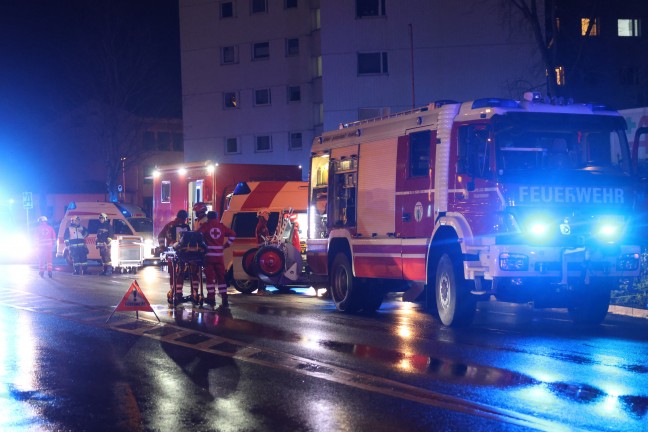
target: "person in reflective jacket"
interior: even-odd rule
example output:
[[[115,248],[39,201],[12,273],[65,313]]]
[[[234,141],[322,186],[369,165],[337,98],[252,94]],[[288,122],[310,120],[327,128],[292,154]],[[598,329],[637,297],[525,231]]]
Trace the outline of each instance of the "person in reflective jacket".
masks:
[[[99,274],[104,275],[111,275],[113,270],[111,259],[111,244],[114,233],[111,223],[106,213],[101,213],[99,217],[99,223],[97,231],[96,247],[99,249],[101,259],[103,267],[103,271]]]
[[[70,224],[66,230],[64,237],[65,243],[69,250],[73,266],[73,274],[78,275],[82,275],[86,272],[87,264],[87,257],[88,251],[85,240],[88,234],[86,228],[81,225],[80,217],[76,216],[70,219]]]
[[[229,308],[225,267],[224,262],[224,249],[232,245],[236,237],[236,233],[218,221],[218,214],[214,211],[207,212],[207,221],[200,226],[199,230],[203,235],[207,248],[207,252],[205,257],[204,268],[206,278],[207,296],[205,303],[215,307],[215,292],[217,287],[222,300],[222,308]]]

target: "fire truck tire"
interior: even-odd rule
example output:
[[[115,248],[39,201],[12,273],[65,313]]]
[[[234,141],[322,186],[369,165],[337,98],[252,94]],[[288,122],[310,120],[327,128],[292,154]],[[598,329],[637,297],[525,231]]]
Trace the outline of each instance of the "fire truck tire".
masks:
[[[274,277],[279,275],[285,270],[285,256],[282,250],[273,246],[262,246],[254,256],[254,261],[258,269],[259,273],[268,277]]]
[[[604,320],[608,312],[611,292],[610,288],[601,283],[594,283],[589,285],[584,285],[576,291],[579,293],[579,299],[575,300],[576,304],[568,309],[569,314],[574,323],[586,325],[598,325]]]
[[[337,309],[342,312],[353,313],[358,312],[362,307],[362,288],[360,283],[353,275],[349,259],[345,253],[338,253],[335,257],[332,264],[330,284],[331,290],[331,295]]]
[[[456,327],[468,325],[472,322],[476,309],[476,299],[471,294],[466,285],[459,263],[458,254],[453,254],[443,253],[438,262],[436,275],[435,294],[438,314],[439,318],[444,325],[451,327]]]
[[[242,257],[242,267],[245,272],[249,275],[253,277],[258,277],[258,272],[255,267],[254,258],[255,254],[258,252],[258,248],[252,248],[245,252]]]
[[[233,268],[230,267],[227,274],[227,280],[235,289],[243,294],[250,294],[252,293],[261,287],[262,283],[259,279],[234,279],[233,272]]]

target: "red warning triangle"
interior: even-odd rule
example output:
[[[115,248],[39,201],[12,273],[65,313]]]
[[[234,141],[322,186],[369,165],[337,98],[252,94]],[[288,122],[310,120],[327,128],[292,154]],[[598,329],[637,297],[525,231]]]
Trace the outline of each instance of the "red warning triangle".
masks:
[[[124,296],[121,301],[116,307],[115,311],[145,311],[154,312],[149,302],[143,293],[136,280],[131,285],[129,289]]]

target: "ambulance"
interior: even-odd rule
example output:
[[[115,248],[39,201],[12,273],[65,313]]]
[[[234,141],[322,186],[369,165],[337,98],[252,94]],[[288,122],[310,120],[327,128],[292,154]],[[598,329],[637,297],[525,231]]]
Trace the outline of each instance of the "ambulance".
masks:
[[[68,206],[65,216],[60,225],[57,238],[57,257],[63,257],[70,263],[69,253],[64,241],[65,232],[70,224],[70,219],[77,216],[81,219],[81,223],[88,231],[86,242],[89,251],[87,260],[100,262],[101,258],[96,245],[96,236],[99,223],[99,215],[104,212],[111,222],[114,232],[114,236],[111,249],[113,266],[116,272],[135,272],[138,268],[142,267],[147,256],[151,256],[151,248],[145,245],[145,236],[149,237],[152,242],[152,225],[141,209],[112,202],[71,202]]]
[[[242,257],[251,250],[257,251],[258,245],[255,232],[258,220],[257,214],[263,210],[267,210],[269,215],[268,228],[271,236],[281,227],[284,217],[292,217],[297,223],[302,252],[305,252],[307,219],[307,206],[308,182],[300,181],[264,181],[254,182],[239,182],[233,192],[229,195],[227,208],[223,213],[221,222],[236,232],[236,239],[233,245],[225,250],[224,257],[228,281],[232,286],[240,292],[248,294],[258,289],[263,282],[256,276],[245,271],[242,264]],[[288,287],[281,285],[275,288],[283,289]]]

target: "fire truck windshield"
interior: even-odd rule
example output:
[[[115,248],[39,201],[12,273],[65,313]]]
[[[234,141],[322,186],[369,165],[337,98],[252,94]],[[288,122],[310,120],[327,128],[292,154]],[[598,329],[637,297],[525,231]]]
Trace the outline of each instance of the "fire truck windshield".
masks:
[[[495,123],[494,137],[497,171],[499,175],[524,171],[558,171],[575,170],[617,172],[621,174],[630,173],[630,156],[622,118],[603,115],[584,115],[533,113],[516,113],[500,117]]]

